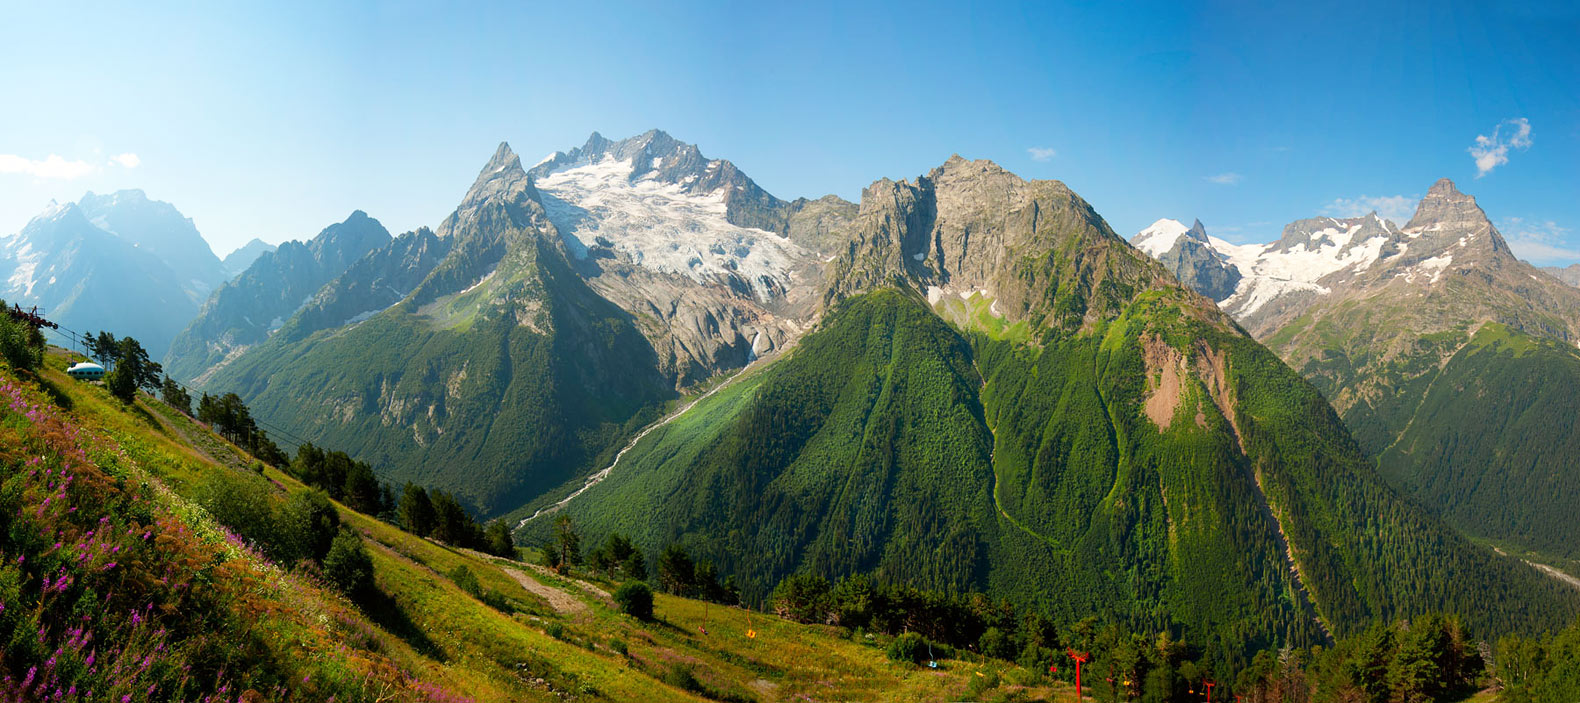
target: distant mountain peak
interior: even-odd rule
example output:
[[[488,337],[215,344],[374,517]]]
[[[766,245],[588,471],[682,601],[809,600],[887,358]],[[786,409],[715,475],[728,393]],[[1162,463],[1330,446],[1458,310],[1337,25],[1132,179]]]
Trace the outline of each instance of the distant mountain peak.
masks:
[[[519,170],[521,166],[519,157],[513,151],[507,142],[502,141],[489,161],[483,169],[479,177],[480,181],[490,175],[514,167]]]
[[[1444,227],[1455,226],[1491,226],[1490,221],[1478,205],[1474,197],[1459,191],[1449,178],[1441,178],[1433,185],[1419,203],[1415,214],[1405,228],[1407,230],[1425,230],[1437,225]]]

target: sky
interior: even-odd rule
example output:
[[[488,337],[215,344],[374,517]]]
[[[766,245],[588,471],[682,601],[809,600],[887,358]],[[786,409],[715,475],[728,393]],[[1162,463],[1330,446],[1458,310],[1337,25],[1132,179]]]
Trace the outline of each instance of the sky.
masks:
[[[657,128],[734,163],[770,192],[784,199],[833,193],[854,201],[877,178],[915,178],[954,155],[993,160],[1024,177],[1065,181],[1126,237],[1160,218],[1201,219],[1212,234],[1234,242],[1273,241],[1287,222],[1316,215],[1357,215],[1375,209],[1403,224],[1434,180],[1445,176],[1476,197],[1519,254],[1540,264],[1580,262],[1580,9],[1573,3],[1227,3],[1068,2],[1014,3],[626,3],[24,3],[0,0],[0,235],[15,233],[51,201],[137,187],[189,215],[220,256],[255,237],[271,242],[307,238],[361,208],[395,233],[438,224],[455,206],[500,141],[508,141],[526,164],[581,144],[593,130],[615,139]]]

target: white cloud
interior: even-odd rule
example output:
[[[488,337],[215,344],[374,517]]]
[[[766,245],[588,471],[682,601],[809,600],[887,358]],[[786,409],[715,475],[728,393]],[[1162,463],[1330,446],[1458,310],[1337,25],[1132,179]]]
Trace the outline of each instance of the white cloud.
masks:
[[[1363,196],[1353,198],[1337,198],[1323,207],[1323,213],[1335,217],[1346,218],[1363,216],[1375,211],[1382,217],[1400,225],[1407,223],[1413,215],[1419,198],[1415,196],[1396,195],[1392,196]]]
[[[1542,264],[1572,263],[1580,260],[1580,251],[1569,238],[1570,229],[1550,220],[1529,222],[1519,217],[1507,217],[1500,222],[1499,227],[1506,241],[1517,256],[1533,263]]]
[[[112,162],[128,169],[137,168],[141,162],[140,158],[137,154],[128,152],[116,156],[111,158]]]
[[[1490,136],[1478,135],[1473,146],[1467,150],[1474,158],[1478,171],[1477,178],[1484,176],[1498,166],[1507,163],[1510,149],[1528,149],[1532,143],[1530,136],[1531,127],[1528,119],[1523,117],[1506,120],[1497,125]]]
[[[1056,150],[1051,148],[1039,147],[1031,147],[1027,150],[1032,160],[1040,162],[1045,162],[1050,160],[1056,156]]]
[[[43,160],[33,160],[13,154],[0,154],[0,173],[32,175],[37,178],[69,180],[90,174],[98,170],[96,166],[80,160],[69,161],[56,154],[51,154]]]
[[[1207,177],[1206,180],[1213,183],[1223,185],[1233,185],[1237,184],[1243,180],[1243,175],[1233,172],[1226,172]]]

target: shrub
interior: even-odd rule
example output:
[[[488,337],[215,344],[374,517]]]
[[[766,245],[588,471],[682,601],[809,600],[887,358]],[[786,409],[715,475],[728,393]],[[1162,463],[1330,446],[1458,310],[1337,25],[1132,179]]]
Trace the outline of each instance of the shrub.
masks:
[[[555,639],[564,639],[564,629],[562,624],[558,622],[552,622],[546,627],[545,632],[547,635]]]
[[[104,375],[104,383],[111,395],[125,403],[129,404],[134,401],[137,388],[133,376],[122,368],[117,368]]]
[[[324,492],[317,490],[306,490],[293,493],[287,500],[279,519],[281,529],[292,545],[294,559],[322,560],[330,549],[340,527],[339,514]]]
[[[931,645],[927,640],[918,633],[908,632],[894,638],[887,647],[886,652],[888,658],[894,661],[918,664],[928,659]]]
[[[978,649],[984,655],[1001,659],[1012,659],[1014,655],[1013,646],[1002,630],[996,627],[988,627],[979,638]]]
[[[42,362],[45,341],[39,330],[28,325],[13,320],[0,312],[0,355],[15,369],[36,369]],[[4,305],[4,301],[0,301],[0,306]]]
[[[628,655],[628,645],[623,639],[615,639],[610,641],[610,648],[619,654],[624,655]]]
[[[466,565],[459,565],[449,572],[449,578],[462,590],[476,597],[482,598],[483,593],[482,588],[476,577]]]
[[[273,559],[284,562],[293,561],[295,554],[289,541],[285,539],[273,509],[275,502],[268,487],[256,478],[221,470],[209,473],[195,491],[196,501],[217,521]]]
[[[639,581],[633,581],[622,584],[612,595],[620,606],[622,612],[642,620],[650,620],[653,616],[653,594],[651,589],[646,583]]]
[[[374,591],[373,564],[359,536],[347,529],[341,531],[333,538],[331,546],[323,559],[323,569],[326,579],[343,593],[353,597],[362,597]]]

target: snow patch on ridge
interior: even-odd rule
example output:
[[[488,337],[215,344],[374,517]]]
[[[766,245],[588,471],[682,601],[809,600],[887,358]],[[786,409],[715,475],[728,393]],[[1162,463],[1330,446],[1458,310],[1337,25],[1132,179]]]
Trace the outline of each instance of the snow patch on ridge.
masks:
[[[732,278],[745,283],[760,302],[768,302],[788,288],[795,263],[811,257],[805,250],[779,235],[763,230],[737,226],[727,222],[724,188],[710,193],[687,193],[682,185],[659,182],[652,171],[633,182],[634,163],[605,156],[596,161],[583,160],[560,167],[536,182],[537,189],[550,196],[543,199],[546,211],[578,259],[588,257],[588,248],[600,237],[611,244],[609,248],[640,267],[687,277],[700,284],[730,285]]]

